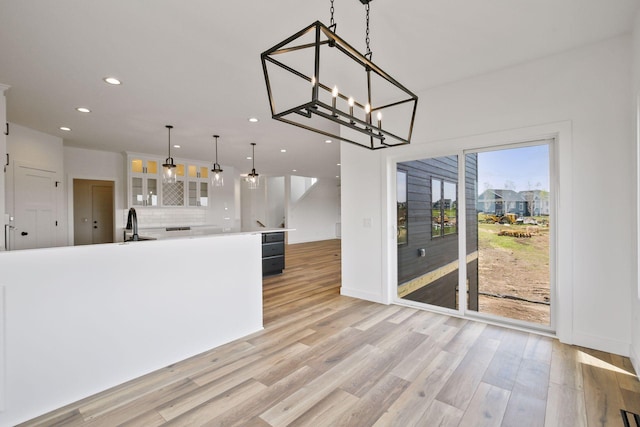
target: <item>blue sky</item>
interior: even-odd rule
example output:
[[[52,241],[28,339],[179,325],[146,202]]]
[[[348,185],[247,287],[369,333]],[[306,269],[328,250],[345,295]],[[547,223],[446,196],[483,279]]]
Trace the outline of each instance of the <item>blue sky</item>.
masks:
[[[478,153],[478,193],[480,194],[488,188],[497,189],[511,189],[515,191],[536,190],[544,190],[549,191],[549,145],[544,145],[533,146]],[[397,191],[398,202],[406,202],[406,175],[400,172],[397,176],[398,193]],[[455,198],[451,188],[445,188],[445,198]]]
[[[549,191],[549,145],[544,145],[534,146],[478,153],[478,193],[481,194],[486,188],[503,189],[508,188],[516,191],[533,190],[544,190]]]

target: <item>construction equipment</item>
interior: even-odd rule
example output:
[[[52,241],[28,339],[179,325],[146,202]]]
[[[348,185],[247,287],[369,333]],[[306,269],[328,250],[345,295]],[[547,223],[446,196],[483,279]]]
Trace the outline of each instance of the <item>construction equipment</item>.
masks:
[[[517,219],[517,215],[513,213],[507,213],[503,215],[498,215],[486,214],[484,221],[487,223],[514,224],[515,224]]]

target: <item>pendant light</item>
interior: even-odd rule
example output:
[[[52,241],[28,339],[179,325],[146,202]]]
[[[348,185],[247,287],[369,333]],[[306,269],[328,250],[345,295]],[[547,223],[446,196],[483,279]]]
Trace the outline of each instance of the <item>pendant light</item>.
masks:
[[[251,143],[252,147],[252,169],[251,173],[247,174],[246,181],[248,184],[248,188],[252,190],[257,189],[259,186],[259,175],[260,174],[256,173],[255,166],[255,147],[256,143]]]
[[[223,180],[223,176],[222,174],[223,170],[218,162],[218,141],[219,135],[212,135],[215,139],[215,161],[211,170],[212,174],[211,175],[211,185],[214,187],[221,187],[224,185]]]
[[[330,0],[330,27],[317,21],[260,54],[262,66],[273,119],[319,133],[327,137],[348,142],[373,150],[401,145],[410,144],[416,112],[418,97],[371,61],[369,20],[371,0],[359,0],[365,7],[366,30],[365,35],[366,50],[364,55],[336,34],[333,0]],[[348,70],[349,75],[343,76],[333,70]],[[331,64],[325,64],[326,58],[331,58]],[[383,113],[387,117],[383,125]]]
[[[163,165],[163,183],[170,184],[176,183],[176,174],[177,170],[172,157],[171,156],[171,139],[170,141],[171,129],[174,127],[171,125],[164,126],[168,129],[168,156],[165,161]]]

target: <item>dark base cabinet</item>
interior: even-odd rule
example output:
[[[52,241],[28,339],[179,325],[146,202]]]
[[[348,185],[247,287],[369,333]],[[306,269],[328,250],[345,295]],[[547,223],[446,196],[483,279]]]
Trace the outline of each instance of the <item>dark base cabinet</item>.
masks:
[[[277,274],[281,274],[285,267],[284,246],[284,232],[269,232],[262,234],[262,272],[263,276],[267,276]]]

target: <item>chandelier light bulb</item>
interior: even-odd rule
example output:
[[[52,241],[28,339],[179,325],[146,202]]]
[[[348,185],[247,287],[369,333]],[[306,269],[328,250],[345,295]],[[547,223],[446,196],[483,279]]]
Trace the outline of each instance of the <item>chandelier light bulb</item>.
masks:
[[[377,125],[379,129],[381,128],[382,114],[383,113],[379,112],[377,114]]]

